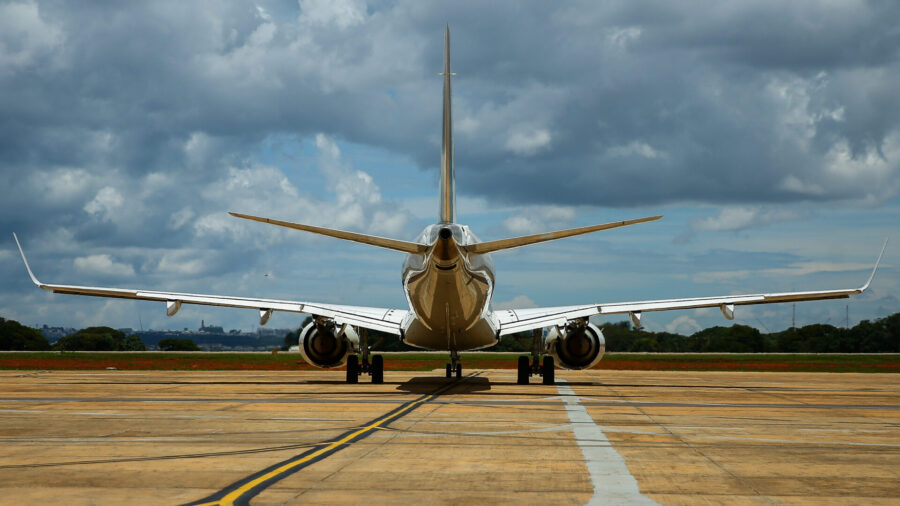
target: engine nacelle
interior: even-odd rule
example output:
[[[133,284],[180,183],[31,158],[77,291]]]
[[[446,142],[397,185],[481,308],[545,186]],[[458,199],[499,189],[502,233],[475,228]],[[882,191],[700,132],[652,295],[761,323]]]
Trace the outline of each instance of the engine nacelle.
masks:
[[[605,339],[600,329],[593,324],[577,320],[572,320],[567,322],[564,328],[553,327],[544,338],[544,348],[546,353],[552,356],[560,367],[577,370],[589,368],[596,364],[602,357],[605,352]]]
[[[319,368],[333,368],[345,365],[348,357],[359,343],[359,337],[355,330],[350,326],[337,325],[333,320],[312,321],[301,331],[299,339],[299,350],[301,355],[306,362]]]

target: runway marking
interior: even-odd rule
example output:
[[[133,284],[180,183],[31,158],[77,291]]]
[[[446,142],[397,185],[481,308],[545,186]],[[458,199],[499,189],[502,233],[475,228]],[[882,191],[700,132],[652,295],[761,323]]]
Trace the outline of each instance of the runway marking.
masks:
[[[638,485],[621,456],[613,447],[601,429],[594,421],[580,401],[580,399],[564,380],[557,380],[557,387],[565,406],[577,444],[581,450],[594,488],[594,493],[588,504],[594,505],[605,504],[658,504],[640,493]]]
[[[183,404],[189,403],[258,404],[397,404],[404,402],[400,399],[349,399],[337,400],[333,399],[301,398],[290,399],[282,398],[262,398],[257,396],[244,398],[146,398],[124,397],[94,397],[0,398],[0,403],[29,403],[42,404],[65,403],[137,403],[160,404],[170,403]],[[649,407],[700,408],[781,409],[820,410],[852,410],[895,411],[900,410],[900,404],[853,404],[751,403],[713,403],[623,400],[613,399],[609,400],[585,400],[579,403],[585,406],[608,406],[645,408]],[[558,406],[558,401],[533,400],[460,400],[434,400],[438,404],[472,405],[485,406]]]
[[[318,462],[379,430],[386,429],[383,426],[409,413],[430,400],[460,384],[459,379],[438,388],[430,393],[405,403],[386,414],[373,420],[363,427],[346,433],[332,440],[321,443],[321,448],[314,448],[246,477],[203,499],[188,504],[188,506],[238,505],[247,505],[251,499],[275,483],[314,463]],[[477,376],[481,372],[468,374],[466,378]]]

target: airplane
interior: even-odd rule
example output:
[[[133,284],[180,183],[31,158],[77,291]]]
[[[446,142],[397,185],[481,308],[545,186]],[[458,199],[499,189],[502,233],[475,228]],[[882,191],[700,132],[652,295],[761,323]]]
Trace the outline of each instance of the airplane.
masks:
[[[522,354],[517,362],[517,384],[528,384],[531,376],[541,375],[543,384],[555,384],[555,366],[577,370],[593,367],[605,354],[605,341],[602,331],[588,319],[594,315],[627,314],[638,329],[644,312],[718,307],[726,319],[734,320],[735,306],[845,298],[865,291],[872,281],[886,247],[886,240],[867,282],[859,288],[589,304],[582,305],[504,310],[493,310],[491,303],[495,285],[494,268],[490,254],[498,251],[658,220],[662,215],[491,241],[482,241],[466,226],[456,222],[454,153],[451,110],[450,29],[446,27],[443,75],[443,111],[438,222],[425,228],[412,242],[231,212],[234,217],[293,229],[407,253],[402,269],[402,285],[408,304],[408,309],[362,307],[322,303],[157,291],[48,284],[40,282],[33,274],[17,236],[13,234],[31,280],[40,288],[58,293],[166,302],[166,314],[173,317],[184,304],[192,304],[257,309],[260,325],[265,325],[274,311],[310,314],[314,318],[299,334],[299,352],[306,362],[325,369],[346,366],[346,383],[357,383],[360,375],[369,374],[373,384],[383,383],[384,364],[382,355],[373,355],[368,339],[368,329],[395,335],[403,342],[417,348],[450,352],[445,377],[462,377],[461,351],[485,349],[497,344],[502,336],[530,331],[532,338],[530,357]]]

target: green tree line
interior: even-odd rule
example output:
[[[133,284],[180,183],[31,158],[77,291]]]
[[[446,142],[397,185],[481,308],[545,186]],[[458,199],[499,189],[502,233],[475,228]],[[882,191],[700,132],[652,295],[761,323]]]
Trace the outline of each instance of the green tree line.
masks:
[[[50,350],[69,351],[145,351],[146,347],[137,335],[129,335],[109,327],[91,327],[83,329],[62,338],[52,345],[48,341],[39,331],[32,328],[23,326],[16,321],[0,318],[0,350],[23,351],[46,351]]]
[[[666,332],[651,332],[633,329],[628,322],[606,323],[600,326],[605,336],[607,352],[724,352],[747,353],[777,352],[794,353],[900,353],[900,312],[890,316],[872,321],[864,320],[850,329],[824,324],[816,324],[765,334],[752,327],[736,324],[728,327],[718,326],[699,331],[689,336]],[[51,346],[47,340],[39,331],[0,317],[0,350],[27,351],[57,350],[64,351],[143,351],[147,348],[138,336],[125,334],[109,327],[89,327],[64,337]],[[395,336],[369,330],[369,341],[371,345],[382,339],[376,351],[413,351],[417,349],[404,344]],[[530,332],[505,337],[490,351],[528,352],[531,340]],[[169,339],[159,343],[162,350],[179,350],[198,349],[192,340]],[[300,331],[311,319],[307,318],[299,328],[285,336],[283,350],[297,344]]]
[[[606,351],[619,352],[717,352],[750,353],[776,352],[783,353],[900,353],[900,312],[890,316],[873,321],[864,320],[852,328],[842,328],[824,324],[813,324],[798,328],[790,328],[780,332],[764,334],[752,327],[736,324],[729,327],[718,326],[702,330],[688,336],[665,332],[656,333],[633,329],[627,322],[609,323],[600,326],[606,339]]]

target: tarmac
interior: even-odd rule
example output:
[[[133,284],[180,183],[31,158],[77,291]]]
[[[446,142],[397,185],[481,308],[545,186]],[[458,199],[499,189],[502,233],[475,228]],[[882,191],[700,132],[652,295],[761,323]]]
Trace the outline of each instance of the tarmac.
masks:
[[[346,504],[511,504],[639,504],[900,504],[900,374],[589,371],[557,371],[558,385],[515,385],[515,370],[466,371],[463,380],[446,380],[441,372],[386,372],[384,385],[345,384],[343,371],[0,371],[0,504]]]

